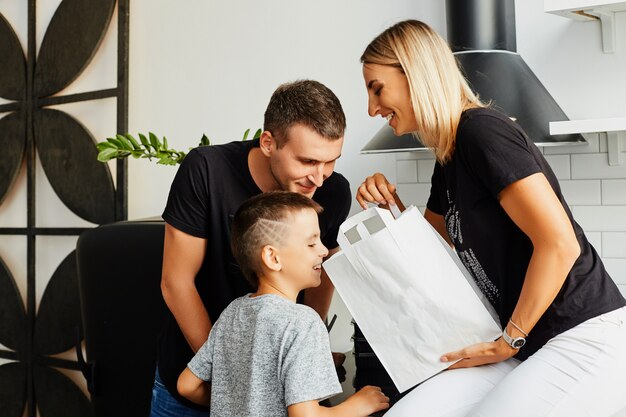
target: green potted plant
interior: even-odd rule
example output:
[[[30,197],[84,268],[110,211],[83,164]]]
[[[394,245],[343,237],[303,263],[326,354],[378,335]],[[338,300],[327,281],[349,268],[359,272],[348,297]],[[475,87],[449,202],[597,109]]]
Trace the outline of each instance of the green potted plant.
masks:
[[[180,164],[184,159],[187,153],[170,148],[166,137],[160,139],[153,133],[149,131],[148,136],[138,133],[139,141],[129,133],[116,135],[98,143],[97,148],[99,152],[97,157],[100,162],[107,162],[113,159],[122,159],[131,156],[136,159],[142,158],[146,158],[150,160],[157,159],[157,164],[170,165]],[[204,133],[198,146],[207,146],[211,145],[209,138]],[[256,139],[260,137],[262,130],[258,129],[251,139]],[[251,129],[248,129],[244,132],[242,140],[247,140]]]

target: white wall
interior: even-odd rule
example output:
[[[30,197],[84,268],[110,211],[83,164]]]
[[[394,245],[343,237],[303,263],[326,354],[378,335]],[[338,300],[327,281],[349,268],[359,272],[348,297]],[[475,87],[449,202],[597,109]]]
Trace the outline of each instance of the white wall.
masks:
[[[144,131],[149,129],[167,136],[169,141],[184,149],[196,145],[203,131],[217,144],[239,139],[246,128],[255,129],[262,126],[263,114],[272,92],[280,83],[301,78],[315,78],[330,87],[341,100],[347,117],[348,127],[343,155],[336,167],[353,183],[360,181],[369,173],[371,166],[393,167],[393,156],[359,156],[358,151],[378,129],[383,121],[369,118],[366,109],[366,97],[359,61],[360,54],[371,39],[391,23],[408,17],[423,19],[444,30],[443,6],[437,2],[351,0],[345,1],[324,0],[315,2],[286,0],[277,0],[269,2],[231,1],[226,2],[188,1],[183,4],[160,0],[158,1],[132,1],[131,15],[130,131]],[[129,218],[161,214],[175,169],[134,161],[130,165]]]

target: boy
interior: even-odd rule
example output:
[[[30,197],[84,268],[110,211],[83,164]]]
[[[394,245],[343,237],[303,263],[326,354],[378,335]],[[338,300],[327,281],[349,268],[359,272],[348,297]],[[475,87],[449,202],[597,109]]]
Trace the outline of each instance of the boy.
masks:
[[[226,308],[211,331],[208,339],[179,377],[177,388],[180,394],[195,403],[211,405],[211,415],[240,417],[247,416],[364,416],[389,407],[389,399],[376,387],[365,387],[341,404],[331,408],[320,406],[319,401],[341,392],[331,355],[327,332],[319,316],[313,309],[295,302],[299,291],[320,285],[321,264],[328,251],[321,242],[318,215],[322,209],[316,202],[300,194],[280,191],[261,194],[245,202],[235,214],[232,229],[232,250],[243,273],[257,291],[235,300]]]

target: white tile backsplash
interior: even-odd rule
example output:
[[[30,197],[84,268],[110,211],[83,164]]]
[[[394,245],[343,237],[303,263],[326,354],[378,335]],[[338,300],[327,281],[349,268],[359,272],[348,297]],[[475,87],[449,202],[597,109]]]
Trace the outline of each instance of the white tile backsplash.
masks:
[[[604,258],[603,261],[607,271],[612,278],[617,284],[622,285],[626,285],[626,259],[622,258]]]
[[[590,243],[595,249],[597,253],[601,256],[603,256],[603,251],[602,232],[585,232],[585,235]]]
[[[405,205],[426,206],[430,192],[430,183],[426,184],[398,184],[398,194],[400,198]]]
[[[608,165],[608,153],[597,153],[595,154],[583,154],[571,155],[571,165],[572,179],[609,179],[626,178],[626,163],[612,166]],[[625,161],[626,160],[626,155],[622,155]]]
[[[626,179],[618,179],[614,180],[602,180],[602,205],[626,205]]]
[[[570,163],[570,155],[545,155],[545,158],[556,175],[557,179],[562,180],[566,180],[571,178]]]
[[[577,206],[572,208],[573,215],[576,221],[582,226],[585,231],[593,231],[612,232],[617,231],[622,232],[626,232],[626,206]]]
[[[626,232],[603,232],[602,235],[602,256],[609,258],[626,258]]]
[[[425,159],[417,161],[418,167],[418,182],[423,183],[430,183],[435,164],[435,158],[431,159]]]
[[[396,162],[396,178],[398,183],[414,183],[418,181],[418,177],[417,160],[401,160]]]
[[[570,206],[583,205],[599,205],[602,203],[601,194],[601,180],[560,180],[560,186],[565,199]]]

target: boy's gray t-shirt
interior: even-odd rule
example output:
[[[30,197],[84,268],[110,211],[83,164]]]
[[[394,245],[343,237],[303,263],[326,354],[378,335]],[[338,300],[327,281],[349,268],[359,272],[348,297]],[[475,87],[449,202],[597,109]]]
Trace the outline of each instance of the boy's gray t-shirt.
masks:
[[[234,416],[287,416],[287,407],[293,404],[313,400],[319,401],[341,392],[330,349],[327,331],[318,314],[312,309],[276,295],[268,294],[251,298],[247,295],[236,299],[224,310],[212,329],[207,341],[188,364],[189,369],[199,378],[211,382],[211,416],[219,417]]]

